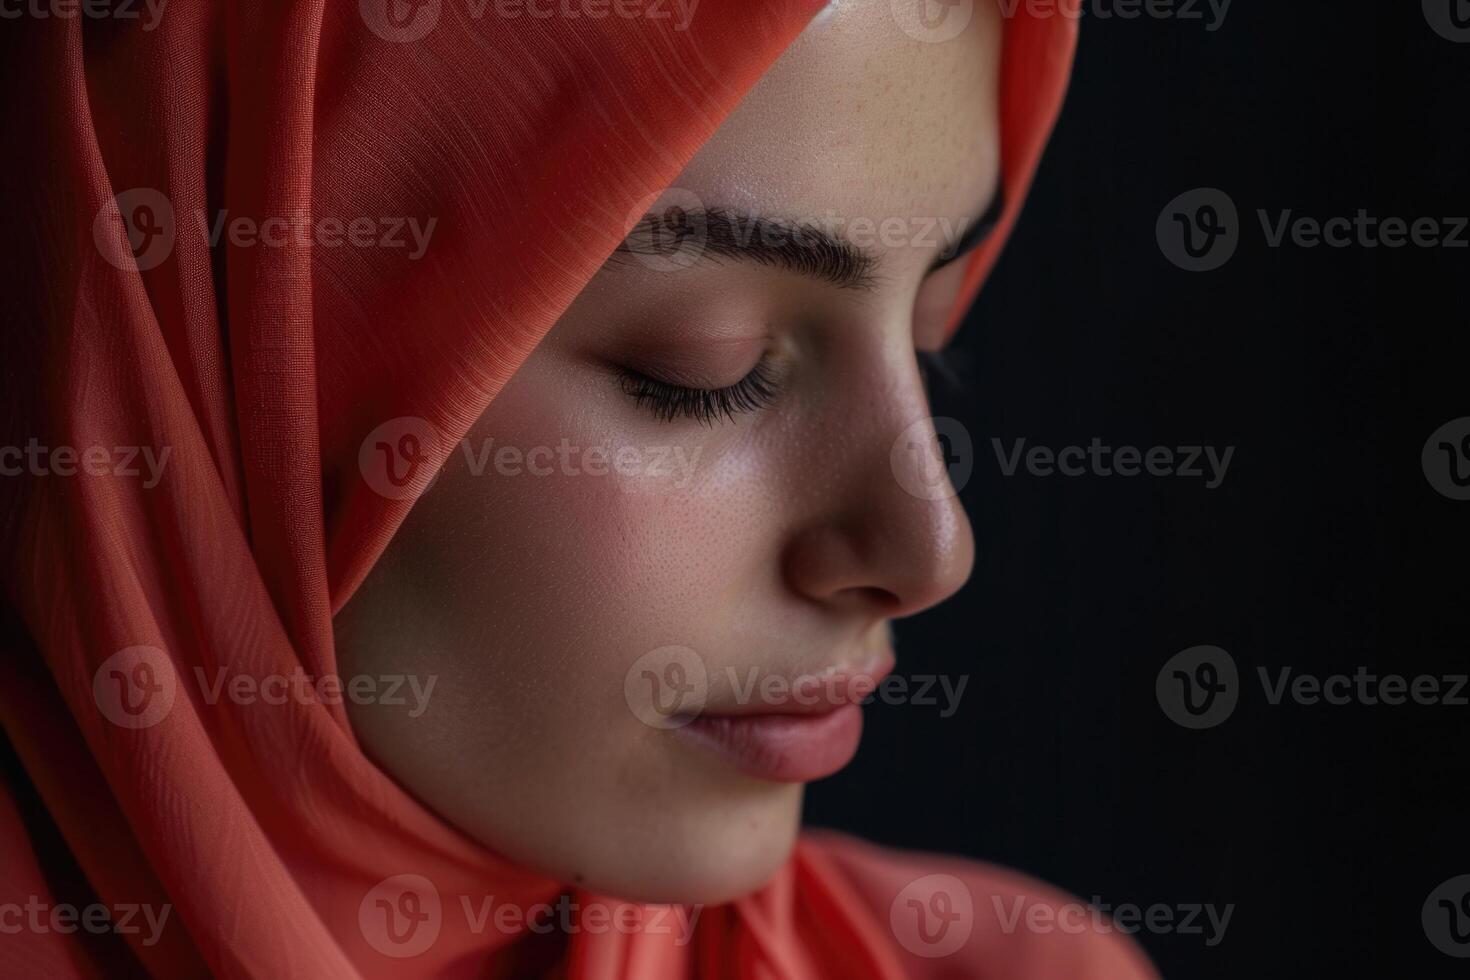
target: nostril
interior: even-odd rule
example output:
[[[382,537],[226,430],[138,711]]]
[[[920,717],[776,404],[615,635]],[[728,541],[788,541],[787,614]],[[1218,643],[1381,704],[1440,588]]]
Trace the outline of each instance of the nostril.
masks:
[[[863,611],[875,612],[886,617],[901,609],[905,603],[899,595],[885,588],[874,586],[857,586],[844,590],[844,593],[854,605],[861,606]]]

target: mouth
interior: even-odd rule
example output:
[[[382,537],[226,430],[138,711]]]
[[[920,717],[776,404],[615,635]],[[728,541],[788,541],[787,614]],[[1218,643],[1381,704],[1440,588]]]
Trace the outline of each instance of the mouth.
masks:
[[[725,705],[712,705],[675,731],[721,757],[746,775],[773,782],[804,783],[827,777],[844,768],[855,755],[861,739],[863,720],[860,704],[895,666],[891,648],[886,646],[859,669],[842,666],[765,684],[756,683],[745,687],[745,695]]]

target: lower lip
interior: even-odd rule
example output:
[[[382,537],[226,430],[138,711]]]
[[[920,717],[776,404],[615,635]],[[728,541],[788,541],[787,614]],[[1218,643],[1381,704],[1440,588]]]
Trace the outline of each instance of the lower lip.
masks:
[[[727,716],[700,716],[677,730],[719,754],[748,776],[776,782],[808,782],[832,775],[847,765],[855,755],[861,738],[863,722],[861,708],[856,704],[849,704],[830,712],[817,715],[786,715],[774,714]]]

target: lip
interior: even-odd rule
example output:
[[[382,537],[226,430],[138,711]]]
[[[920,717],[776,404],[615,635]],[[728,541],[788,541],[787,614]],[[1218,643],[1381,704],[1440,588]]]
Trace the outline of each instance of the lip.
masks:
[[[884,649],[862,668],[836,667],[795,677],[778,686],[778,693],[762,692],[758,701],[708,709],[675,731],[714,753],[748,776],[775,782],[807,782],[831,776],[852,761],[861,740],[863,721],[859,701],[868,696],[894,667],[892,650]]]

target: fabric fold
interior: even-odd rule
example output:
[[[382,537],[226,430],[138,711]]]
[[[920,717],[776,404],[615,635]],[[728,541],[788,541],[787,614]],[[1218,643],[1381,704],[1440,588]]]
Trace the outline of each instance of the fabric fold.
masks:
[[[497,19],[493,2],[234,2],[168,5],[154,27],[96,16],[9,21],[0,48],[9,90],[41,93],[14,106],[13,177],[0,203],[19,228],[2,303],[15,332],[0,394],[5,443],[132,453],[129,472],[0,481],[0,517],[10,629],[0,670],[0,723],[33,792],[89,888],[54,888],[40,840],[20,814],[18,784],[0,794],[0,834],[30,844],[35,861],[0,881],[0,901],[96,902],[171,909],[161,936],[125,935],[130,952],[151,976],[474,977],[520,933],[475,927],[461,900],[486,895],[523,906],[551,900],[569,887],[513,865],[440,820],[366,759],[337,699],[242,704],[220,693],[234,678],[333,678],[332,622],[449,452],[639,217],[822,5],[808,0],[702,5],[684,29],[661,19]],[[890,978],[902,974],[892,940],[813,842],[804,842],[768,888],[729,906],[704,910],[687,946],[662,933],[577,932],[567,952],[571,978],[706,976],[716,961],[732,976]],[[1010,228],[1060,104],[1075,36],[1075,17],[1018,13],[1004,27],[1002,146]],[[58,965],[66,941],[30,933],[0,945],[0,973]],[[413,438],[415,466],[383,485],[370,464],[377,442]],[[998,240],[974,257],[956,321],[996,257]],[[59,975],[91,976],[96,965],[82,950]],[[420,925],[434,938],[407,958]]]

